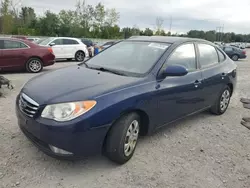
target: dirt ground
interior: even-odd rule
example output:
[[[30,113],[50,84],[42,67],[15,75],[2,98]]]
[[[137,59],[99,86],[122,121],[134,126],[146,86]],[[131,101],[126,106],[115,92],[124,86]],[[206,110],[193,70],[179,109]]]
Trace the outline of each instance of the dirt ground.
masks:
[[[238,85],[233,97],[228,111],[222,116],[215,116],[205,112],[174,124],[164,128],[153,135],[140,139],[137,149],[133,158],[126,164],[122,166],[118,166],[108,161],[105,157],[99,156],[76,162],[64,161],[60,161],[49,157],[41,152],[28,141],[18,128],[14,105],[16,96],[23,84],[36,74],[20,73],[13,73],[3,75],[13,81],[15,88],[12,92],[4,88],[5,98],[0,98],[0,188],[18,187],[23,188],[140,188],[149,188],[153,187],[168,188],[250,188],[250,130],[248,130],[240,124],[242,116],[250,115],[250,111],[243,109],[242,105],[239,101],[240,97],[250,97],[250,61],[246,60],[237,61],[238,67]],[[64,62],[45,69],[44,71],[48,71],[66,66],[70,66],[77,63],[72,62],[68,63]],[[250,50],[248,50],[248,55],[250,58]]]

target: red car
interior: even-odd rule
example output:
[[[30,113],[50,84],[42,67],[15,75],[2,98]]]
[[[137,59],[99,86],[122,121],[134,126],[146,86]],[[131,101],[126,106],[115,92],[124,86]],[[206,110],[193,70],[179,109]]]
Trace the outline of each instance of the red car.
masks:
[[[0,70],[27,70],[28,72],[37,73],[41,71],[42,71],[43,67],[53,65],[55,62],[55,56],[51,47],[43,47],[33,43],[27,40],[23,40],[14,38],[0,38]]]

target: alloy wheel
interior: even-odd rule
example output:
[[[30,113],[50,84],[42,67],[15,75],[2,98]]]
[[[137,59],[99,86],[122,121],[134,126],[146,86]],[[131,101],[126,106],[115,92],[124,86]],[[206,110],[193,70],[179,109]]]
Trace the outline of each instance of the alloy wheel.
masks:
[[[220,107],[221,111],[225,111],[227,108],[229,104],[230,98],[230,91],[229,90],[225,90],[222,95],[221,98],[220,103]]]
[[[76,56],[76,60],[79,61],[84,61],[85,55],[83,52],[77,52]]]
[[[29,64],[29,69],[33,72],[39,72],[41,70],[42,66],[40,61],[33,59],[35,60],[30,61]]]
[[[126,157],[130,156],[133,152],[136,146],[139,134],[139,122],[136,120],[134,120],[130,125],[127,131],[125,139],[124,149],[124,153]]]

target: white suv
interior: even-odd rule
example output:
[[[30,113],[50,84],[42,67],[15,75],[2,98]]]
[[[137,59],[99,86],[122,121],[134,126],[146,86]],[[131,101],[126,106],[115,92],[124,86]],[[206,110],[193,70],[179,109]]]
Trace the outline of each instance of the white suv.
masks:
[[[80,39],[75,38],[61,37],[51,37],[42,41],[39,45],[46,46],[52,46],[53,51],[55,55],[56,59],[65,59],[69,60],[74,59],[77,61],[84,61],[85,58],[90,56],[89,55],[87,48],[87,46],[83,43],[82,43]]]

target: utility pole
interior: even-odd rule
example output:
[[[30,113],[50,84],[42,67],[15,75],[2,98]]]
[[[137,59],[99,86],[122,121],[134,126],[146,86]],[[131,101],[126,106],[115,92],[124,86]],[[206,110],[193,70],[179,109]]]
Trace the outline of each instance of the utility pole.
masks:
[[[171,36],[172,24],[172,16],[170,16],[170,23],[169,30]]]

